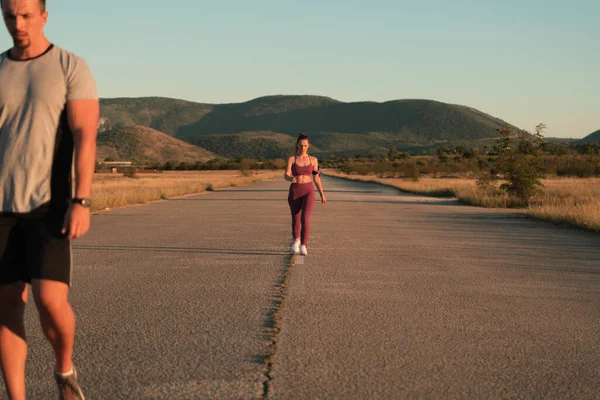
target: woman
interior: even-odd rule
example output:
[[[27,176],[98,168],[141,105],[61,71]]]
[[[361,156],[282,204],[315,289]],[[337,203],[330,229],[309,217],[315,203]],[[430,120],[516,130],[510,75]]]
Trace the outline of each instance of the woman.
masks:
[[[288,202],[292,216],[292,232],[294,241],[291,250],[293,254],[307,255],[307,246],[310,229],[310,216],[315,198],[311,177],[312,176],[315,184],[321,196],[321,203],[326,204],[326,199],[322,188],[317,157],[308,156],[309,141],[307,134],[301,133],[298,138],[296,144],[296,155],[289,158],[284,176],[286,180],[292,182],[289,189]]]

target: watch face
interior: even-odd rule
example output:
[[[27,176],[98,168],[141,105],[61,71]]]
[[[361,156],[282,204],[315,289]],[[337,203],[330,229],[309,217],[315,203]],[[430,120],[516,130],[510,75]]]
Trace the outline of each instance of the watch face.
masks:
[[[75,197],[74,202],[78,203],[83,206],[86,207],[91,207],[91,199],[85,198],[76,198]]]

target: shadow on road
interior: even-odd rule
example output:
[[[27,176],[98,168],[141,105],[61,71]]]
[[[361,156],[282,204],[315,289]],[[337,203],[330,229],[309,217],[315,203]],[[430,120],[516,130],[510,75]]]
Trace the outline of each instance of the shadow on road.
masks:
[[[187,253],[225,254],[237,254],[246,255],[269,256],[277,256],[288,255],[289,253],[284,251],[264,250],[253,251],[247,250],[204,248],[184,248],[170,247],[148,246],[92,246],[81,245],[77,246],[73,246],[73,249],[80,250],[109,251],[143,251],[164,252]]]
[[[466,205],[460,203],[453,199],[444,199],[428,198],[421,201],[409,201],[403,200],[404,198],[397,200],[344,200],[328,199],[326,203],[357,203],[380,204],[416,205],[421,205],[425,204],[454,206],[467,207]],[[267,201],[278,202],[285,201],[288,199],[283,197],[280,199],[256,198],[186,198],[170,199],[166,201],[228,201],[232,202],[239,201],[258,201],[263,202]],[[314,201],[318,202],[320,201],[317,197]]]
[[[227,189],[218,189],[214,192],[231,192],[235,193],[244,192],[259,192],[257,193],[266,192],[289,192],[289,189],[281,190],[273,190],[269,189],[265,190],[249,189],[241,189],[237,190]],[[332,193],[330,192],[339,193],[382,193],[382,190],[327,190],[327,193]]]

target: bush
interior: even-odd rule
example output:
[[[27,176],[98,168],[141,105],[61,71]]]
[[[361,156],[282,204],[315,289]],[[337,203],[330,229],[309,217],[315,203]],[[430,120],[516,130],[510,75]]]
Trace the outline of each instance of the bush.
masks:
[[[250,174],[250,168],[252,164],[250,160],[245,158],[244,158],[239,161],[240,165],[240,171],[243,176],[249,176]]]
[[[495,180],[493,176],[494,175],[489,174],[481,176],[478,180],[477,183],[478,188],[482,190],[489,190],[494,184]]]
[[[123,176],[126,177],[131,178],[135,178],[137,173],[137,171],[135,167],[127,167],[123,169]]]
[[[412,164],[411,167],[411,171],[410,176],[412,181],[414,182],[418,182],[420,177],[420,173],[419,168],[417,164]]]
[[[544,166],[540,147],[543,142],[542,130],[546,128],[544,124],[539,124],[536,128],[536,132],[531,140],[525,133],[521,133],[519,143],[516,143],[511,133],[511,129],[507,127],[498,129],[500,136],[499,142],[500,154],[498,158],[496,167],[499,172],[503,174],[506,182],[501,185],[500,189],[504,190],[510,195],[526,203],[533,197],[543,193],[541,189],[543,185],[540,180],[542,177]]]

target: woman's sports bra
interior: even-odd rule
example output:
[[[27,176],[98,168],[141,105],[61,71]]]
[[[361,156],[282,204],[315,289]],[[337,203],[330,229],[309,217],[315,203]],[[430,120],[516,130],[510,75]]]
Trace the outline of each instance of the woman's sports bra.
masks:
[[[313,168],[312,161],[307,165],[303,166],[299,166],[296,162],[296,158],[295,156],[294,161],[294,162],[292,166],[292,173],[294,176],[303,175],[308,175],[308,176],[312,175],[314,167]]]

